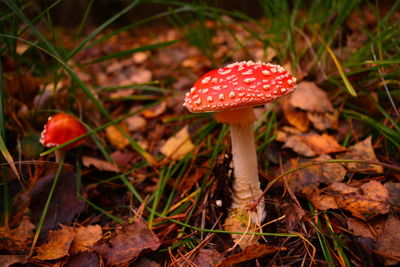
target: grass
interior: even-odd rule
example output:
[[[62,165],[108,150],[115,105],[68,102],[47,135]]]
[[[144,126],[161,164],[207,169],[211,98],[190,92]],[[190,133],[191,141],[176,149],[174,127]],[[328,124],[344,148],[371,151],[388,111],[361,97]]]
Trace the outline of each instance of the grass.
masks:
[[[243,53],[249,60],[253,55],[245,40],[256,40],[267,58],[267,48],[275,50],[277,54],[272,60],[281,64],[290,62],[293,72],[300,75],[302,70],[307,72],[306,80],[314,80],[326,75],[322,83],[335,100],[335,107],[340,108],[341,119],[351,119],[372,128],[365,135],[372,134],[374,138],[384,140],[386,158],[395,157],[400,147],[400,123],[397,103],[400,95],[398,79],[400,71],[400,41],[398,37],[400,22],[392,20],[400,1],[394,1],[393,5],[386,8],[386,13],[382,18],[379,14],[379,2],[374,3],[358,1],[313,1],[307,4],[303,1],[275,1],[259,0],[256,4],[263,18],[254,18],[238,10],[225,10],[213,2],[149,0],[126,2],[123,8],[87,33],[89,17],[93,15],[97,1],[88,1],[87,7],[74,35],[74,46],[66,48],[59,45],[56,25],[53,24],[53,11],[62,1],[47,2],[44,10],[28,16],[34,2],[4,0],[5,9],[0,10],[0,68],[0,150],[6,162],[16,175],[20,175],[13,162],[19,152],[15,145],[18,141],[8,139],[7,131],[14,132],[17,127],[4,106],[13,97],[4,91],[3,59],[7,57],[16,62],[15,72],[18,76],[31,63],[31,72],[45,74],[46,78],[55,84],[68,77],[73,83],[66,91],[70,99],[68,107],[51,101],[52,109],[63,109],[73,114],[84,113],[88,134],[41,153],[42,158],[79,139],[90,137],[95,146],[91,148],[97,156],[113,163],[113,148],[108,145],[103,130],[113,124],[129,142],[129,151],[135,151],[141,156],[132,167],[118,175],[101,177],[98,181],[89,183],[80,179],[86,176],[78,157],[75,164],[78,180],[78,196],[89,206],[93,214],[100,214],[110,219],[109,224],[121,224],[130,220],[119,208],[106,208],[82,195],[80,190],[87,186],[100,187],[116,183],[130,193],[135,207],[143,207],[142,214],[151,229],[161,229],[166,225],[175,225],[169,237],[178,239],[169,248],[175,252],[182,246],[189,250],[201,243],[202,233],[229,234],[235,233],[221,230],[223,224],[212,217],[213,208],[204,208],[204,203],[210,204],[221,196],[222,192],[215,191],[216,171],[222,169],[221,155],[229,151],[227,126],[221,127],[207,115],[169,114],[160,119],[172,133],[186,124],[192,124],[191,139],[198,148],[181,159],[173,161],[156,152],[150,153],[141,147],[133,137],[120,126],[121,122],[177,95],[168,79],[141,84],[94,86],[83,81],[78,74],[78,70],[127,58],[139,52],[149,52],[153,53],[185,43],[200,50],[202,55],[215,67],[221,66],[232,60],[234,54]],[[292,233],[265,231],[261,233],[245,233],[267,236],[277,245],[285,238],[297,238],[317,248],[315,257],[332,266],[338,264],[350,266],[352,254],[343,238],[335,233],[330,214],[318,214],[310,204],[307,212],[317,220],[310,228],[311,234],[306,234],[299,227]],[[82,62],[74,60],[79,54],[111,41],[119,35],[158,23],[166,24],[181,34],[182,38],[166,41],[157,41],[110,53]],[[258,145],[258,157],[262,158],[268,146],[274,142],[282,118],[272,109],[264,113],[254,128]],[[358,49],[352,50],[346,46],[345,38],[349,30],[348,22],[352,19],[351,15],[369,8],[377,19],[373,28],[359,27],[360,34],[365,34],[367,39]],[[165,6],[165,11],[119,27],[117,22],[143,4]],[[6,168],[2,168],[3,222],[7,227],[12,202]],[[100,125],[90,120],[90,116],[75,105],[75,97],[82,92],[102,119]],[[232,51],[231,55],[219,58],[215,57],[218,47],[213,40],[223,33],[230,37],[233,43],[226,43]],[[141,184],[135,184],[130,178],[136,172],[143,172],[154,181],[154,191],[143,193]],[[206,166],[201,177],[184,196],[179,192],[182,182],[193,176],[199,166]],[[351,100],[366,95],[379,114],[369,114],[371,107],[359,106]],[[108,93],[128,89],[136,90],[137,94],[118,98],[108,98]],[[272,186],[285,175],[307,165],[289,171],[275,177],[267,186],[268,193],[272,195]],[[277,166],[270,162],[260,162],[260,168],[266,173]],[[20,41],[29,46],[28,51],[21,55],[16,52]],[[36,232],[34,247],[46,214],[47,202]],[[37,120],[20,118],[37,131]],[[398,172],[398,167],[388,163],[375,163]],[[342,143],[347,145],[356,142],[350,133]],[[139,109],[132,112],[121,112],[129,109],[129,105],[140,105]],[[328,163],[349,162],[345,160],[330,160],[309,165]],[[313,263],[315,256],[307,256],[307,263]],[[35,113],[49,113],[44,109],[38,109]],[[113,111],[114,106],[120,106],[120,112]],[[183,219],[169,218],[183,214]],[[51,192],[47,199],[51,202]],[[289,156],[283,152],[279,155]]]

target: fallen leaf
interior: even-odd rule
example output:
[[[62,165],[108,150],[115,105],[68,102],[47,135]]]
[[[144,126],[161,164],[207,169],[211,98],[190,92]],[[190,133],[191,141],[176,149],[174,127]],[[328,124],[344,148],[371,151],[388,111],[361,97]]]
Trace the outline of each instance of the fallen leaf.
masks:
[[[8,267],[18,263],[19,264],[26,264],[29,257],[27,256],[29,255],[0,255],[0,266],[4,267]]]
[[[158,263],[154,261],[150,260],[146,258],[141,258],[137,260],[132,264],[132,267],[160,267],[162,266]]]
[[[176,263],[176,266],[183,267],[199,266],[204,267],[211,267],[218,266],[219,262],[220,264],[224,258],[217,250],[211,249],[200,248],[193,252],[190,252],[190,255],[186,256],[187,255],[180,257]]]
[[[336,182],[324,189],[315,191],[309,198],[309,199],[318,209],[323,210],[342,208],[351,212],[352,215],[365,221],[369,220],[379,214],[385,214],[389,212],[388,191],[383,185],[376,181],[371,181],[358,187]]]
[[[307,113],[304,111],[299,110],[295,108],[289,103],[288,99],[283,99],[280,103],[283,109],[284,115],[287,121],[293,126],[297,129],[302,132],[306,132],[308,130],[310,123],[310,121],[307,117]]]
[[[194,149],[194,146],[189,137],[189,135],[188,126],[186,125],[173,136],[168,139],[163,145],[160,150],[164,155],[171,158],[176,160],[182,158],[188,153]]]
[[[142,117],[140,115],[137,115],[130,117],[125,120],[127,127],[127,128],[130,132],[143,131],[145,130],[147,125],[147,121]]]
[[[129,143],[128,139],[118,130],[116,126],[112,125],[108,127],[105,130],[108,139],[113,146],[118,149],[122,149],[126,147]],[[123,131],[127,132],[127,129],[125,124],[121,122],[120,126]]]
[[[92,157],[87,156],[83,156],[82,158],[82,162],[85,167],[88,167],[93,166],[99,170],[103,171],[120,172],[119,168],[118,167],[115,163],[107,162],[109,161],[102,160]]]
[[[325,154],[342,152],[347,150],[339,144],[332,136],[325,134],[325,133],[321,135],[313,133],[307,134],[300,134],[289,136],[285,142],[284,147],[292,148],[296,152],[302,156],[311,157],[318,155]]]
[[[318,87],[314,82],[303,81],[299,83],[297,89],[293,92],[289,98],[290,104],[294,107],[296,107],[306,111],[317,112],[334,112],[334,109],[332,105],[325,92]]]
[[[64,224],[71,223],[76,215],[83,211],[85,207],[85,203],[77,197],[77,181],[76,174],[71,172],[61,172],[57,185],[48,209],[47,215],[44,222],[40,236],[40,240],[46,237],[48,231],[54,229],[58,228],[59,224]],[[41,178],[35,185],[35,186],[29,194],[31,199],[29,208],[31,212],[31,219],[33,223],[37,225],[44,208],[49,192],[54,180],[54,173]]]
[[[216,266],[220,267],[231,266],[234,264],[240,263],[261,257],[275,252],[281,250],[285,250],[285,248],[279,248],[262,244],[256,244],[251,246],[247,247],[241,252],[237,254],[232,255],[226,258],[218,265]]]
[[[395,206],[393,208],[399,207],[400,205],[400,183],[397,183],[389,182],[385,184],[385,188],[386,188],[389,194],[389,198],[388,199],[391,204],[391,205]]]
[[[351,230],[355,236],[359,236],[372,239],[374,240],[377,238],[376,237],[372,231],[370,226],[366,223],[357,219],[353,218],[348,218],[347,221],[348,226],[349,230]]]
[[[250,233],[257,232],[257,227],[252,221],[247,210],[243,210],[235,209],[236,210],[231,210],[230,214],[225,221],[224,226],[225,231],[233,232]],[[243,249],[247,247],[252,246],[258,243],[258,239],[261,237],[256,235],[240,234],[231,234],[233,241]]]
[[[102,266],[100,260],[100,258],[96,253],[92,252],[83,252],[81,253],[75,254],[69,257],[68,260],[62,267],[97,267]]]
[[[102,228],[98,225],[90,225],[86,227],[80,227],[75,229],[75,236],[70,249],[70,253],[73,254],[80,252],[88,251],[94,244],[102,238]]]
[[[61,225],[61,229],[49,232],[49,236],[48,241],[40,246],[37,251],[37,256],[33,257],[41,260],[53,260],[61,258],[70,254],[68,252],[72,242],[75,236],[75,232],[73,228],[68,226]]]
[[[30,244],[33,237],[33,231],[35,227],[29,220],[29,218],[25,216],[17,228],[11,229],[7,227],[0,227],[0,251],[6,251],[12,253],[21,253],[28,252],[29,248],[29,244]]]
[[[166,111],[167,107],[167,103],[168,102],[164,101],[159,104],[155,106],[145,110],[142,113],[144,117],[149,119],[150,118],[154,118],[159,116]]]
[[[308,198],[317,209],[320,210],[326,211],[330,209],[338,209],[339,207],[336,202],[334,195],[325,192],[318,189],[316,189],[313,193],[308,196]]]
[[[138,257],[141,252],[148,249],[157,250],[161,243],[152,230],[148,229],[142,220],[137,218],[134,222],[123,226],[123,228],[116,230],[116,232],[108,241],[104,241],[95,246],[94,250],[102,256],[106,260],[108,265],[113,266],[127,266]]]
[[[339,156],[344,159],[363,160],[368,160],[378,162],[374,151],[372,145],[372,137],[370,136],[363,140],[348,148],[348,151]],[[379,165],[374,165],[366,163],[362,163],[352,162],[345,165],[349,171],[360,172],[366,172],[373,171],[377,173],[383,173],[383,167]]]
[[[279,206],[282,210],[285,217],[283,221],[285,224],[285,228],[289,231],[293,231],[305,214],[305,211],[298,205],[294,202],[290,201],[282,204],[280,203],[278,204]]]
[[[341,163],[327,163],[321,165],[322,173],[319,179],[320,182],[326,185],[330,185],[334,182],[338,182],[342,181],[345,177],[346,173],[346,170]],[[330,160],[333,158],[331,156],[324,154],[323,154],[318,157],[314,159],[317,161],[321,161]]]
[[[339,113],[336,111],[332,112],[307,112],[306,118],[307,116],[307,118],[313,125],[317,130],[322,131],[329,129],[337,129],[339,124],[338,120],[339,118]]]
[[[390,216],[385,223],[384,232],[379,236],[376,247],[377,251],[392,257],[388,257],[384,257],[384,261],[385,265],[392,265],[397,264],[400,262],[400,221],[394,217]],[[397,257],[399,260],[395,260],[393,257]]]

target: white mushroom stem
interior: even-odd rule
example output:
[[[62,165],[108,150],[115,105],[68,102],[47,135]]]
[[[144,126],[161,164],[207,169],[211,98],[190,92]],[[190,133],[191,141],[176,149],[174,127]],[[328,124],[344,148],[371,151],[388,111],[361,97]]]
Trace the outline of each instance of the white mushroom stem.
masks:
[[[255,120],[255,116],[252,107],[237,110],[220,112],[216,114],[216,119],[221,122],[229,123],[230,125],[233,158],[234,178],[233,189],[234,191],[232,209],[244,209],[249,207],[254,201],[258,200],[262,193],[260,186],[257,163],[257,158],[254,134],[253,129],[253,123]],[[262,222],[265,217],[265,208],[263,197],[258,204],[255,211],[251,215],[253,222],[257,224]]]
[[[234,174],[235,179],[233,186],[234,191],[232,208],[235,209],[239,208],[242,209],[248,207],[250,204],[258,199],[262,193],[259,180],[257,162],[257,158],[253,128],[253,124],[241,125],[230,124],[232,147]],[[256,208],[256,212],[252,215],[253,223],[261,223],[265,216],[265,208],[263,198],[261,200]]]

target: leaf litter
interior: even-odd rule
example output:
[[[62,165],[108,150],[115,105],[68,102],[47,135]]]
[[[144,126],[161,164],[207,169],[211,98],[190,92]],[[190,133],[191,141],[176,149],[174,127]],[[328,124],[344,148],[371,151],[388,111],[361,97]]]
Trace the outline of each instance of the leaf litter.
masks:
[[[381,151],[386,148],[381,137],[371,136],[368,128],[357,128],[357,122],[343,118],[342,107],[347,99],[335,96],[336,92],[326,81],[325,73],[316,73],[315,82],[300,81],[297,91],[277,105],[278,122],[274,133],[278,139],[270,145],[281,161],[281,165],[273,164],[265,174],[266,163],[261,163],[260,172],[267,180],[272,180],[284,170],[299,169],[285,176],[277,186],[270,188],[266,195],[267,203],[275,202],[274,209],[269,204],[268,221],[273,220],[278,210],[285,215],[281,222],[250,230],[243,219],[223,223],[229,201],[222,201],[221,191],[229,191],[229,169],[219,161],[213,164],[205,155],[212,152],[214,143],[218,136],[213,131],[207,141],[198,140],[201,150],[195,149],[191,138],[192,130],[204,125],[201,117],[194,119],[194,125],[188,125],[188,121],[177,115],[182,112],[181,99],[194,81],[215,63],[204,56],[201,50],[182,41],[163,49],[135,53],[129,57],[116,58],[74,69],[85,83],[93,85],[96,94],[116,118],[147,102],[129,99],[146,99],[167,98],[154,107],[123,121],[119,126],[151,154],[157,158],[168,157],[177,165],[184,159],[190,171],[180,173],[172,171],[171,177],[181,180],[166,181],[167,192],[162,192],[161,202],[173,205],[164,215],[182,221],[194,210],[190,223],[202,228],[223,229],[232,231],[297,232],[310,239],[316,248],[315,229],[306,224],[311,217],[309,205],[316,209],[315,220],[327,214],[334,228],[347,227],[349,232],[359,238],[368,239],[367,248],[380,256],[379,262],[389,265],[397,263],[399,256],[398,234],[399,222],[395,214],[399,211],[399,191],[398,174],[388,171],[379,165],[350,161],[364,160],[376,162],[392,162]],[[266,258],[273,264],[289,265],[299,263],[297,256],[309,263],[314,261],[305,243],[299,239],[287,245],[291,238],[272,236],[266,239],[234,236],[241,248],[228,252],[233,242],[228,235],[218,235],[199,249],[183,242],[186,233],[196,241],[198,233],[162,217],[156,218],[157,223],[151,230],[142,219],[131,219],[157,189],[159,169],[140,165],[141,157],[129,147],[129,141],[113,125],[98,134],[116,164],[105,161],[91,141],[83,150],[81,197],[77,197],[77,175],[66,172],[62,174],[42,230],[41,241],[33,258],[23,255],[7,255],[0,258],[0,263],[5,266],[35,260],[44,265],[65,266],[98,266],[102,264],[118,266],[163,266],[169,261],[159,258],[168,254],[171,259],[192,253],[186,266],[224,266]],[[32,179],[27,190],[17,197],[18,214],[11,214],[12,227],[0,227],[1,242],[4,252],[26,255],[54,175],[42,170],[40,164],[27,172]],[[69,100],[67,88],[71,86],[71,79],[62,79],[56,84],[45,85],[43,80],[24,70],[19,84],[9,67],[12,63],[6,62],[6,91],[19,104],[7,105],[7,114],[28,114],[30,107],[65,109]],[[210,43],[217,46],[213,54],[218,65],[228,58],[235,60],[248,60],[249,56],[237,44],[237,39],[248,47],[255,60],[275,61],[280,52],[259,42],[244,28],[259,31],[258,26],[247,22],[235,23],[230,17],[223,17],[234,36],[216,27],[216,22],[207,21],[206,27],[216,32]],[[144,32],[137,35],[126,32],[81,51],[75,59],[77,64],[143,45],[182,39],[181,33],[174,29],[162,28],[159,34],[150,38]],[[367,17],[369,26],[377,24],[373,14],[364,9],[354,13],[346,22],[352,34],[346,35],[346,53],[357,50],[367,40],[358,25],[364,25],[362,17]],[[81,110],[88,122],[101,126],[105,121],[91,102],[78,91],[72,109]],[[155,82],[157,86],[174,89],[177,95],[142,90],[131,85]],[[191,193],[196,192],[210,169],[209,180],[215,183],[204,191],[206,197],[198,202]],[[311,78],[310,67],[296,66],[299,80]],[[109,215],[131,220],[124,224],[111,221]],[[145,202],[138,201],[133,191],[128,192],[124,185],[132,186]],[[31,123],[33,129],[47,118],[40,117]],[[347,162],[319,163],[332,159],[345,159]],[[41,87],[48,88],[40,99],[36,98]],[[116,85],[127,87],[114,90],[101,90]],[[344,225],[334,220],[335,216],[343,216]],[[223,151],[229,153],[228,145],[222,140]],[[36,153],[23,153],[23,157],[29,159]],[[128,169],[126,176],[113,176]],[[30,51],[20,45],[20,54]],[[286,189],[292,193],[292,200],[285,194]],[[292,248],[302,247],[292,256]],[[332,75],[329,64],[324,71]],[[329,236],[323,227],[317,230]],[[291,70],[296,65],[285,62]],[[176,190],[176,195],[167,195],[172,190]],[[21,85],[28,94],[21,94],[21,90]],[[27,118],[21,117],[22,122],[27,123]],[[186,157],[191,151],[195,157]],[[316,255],[321,263],[323,256]],[[120,177],[124,177],[123,184],[119,182]],[[198,206],[191,211],[194,202]],[[163,165],[172,161],[161,161]],[[218,181],[222,177],[228,181]],[[99,212],[98,207],[106,210]]]

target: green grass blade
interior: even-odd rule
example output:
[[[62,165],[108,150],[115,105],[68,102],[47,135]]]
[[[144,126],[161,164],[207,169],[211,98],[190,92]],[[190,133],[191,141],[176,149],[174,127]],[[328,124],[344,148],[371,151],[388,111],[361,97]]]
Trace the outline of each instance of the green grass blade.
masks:
[[[336,66],[341,78],[342,78],[343,81],[349,94],[355,97],[357,94],[355,90],[348,79],[342,67],[337,58],[331,49],[328,45],[325,45],[326,49],[328,53],[331,57],[333,61]]]

